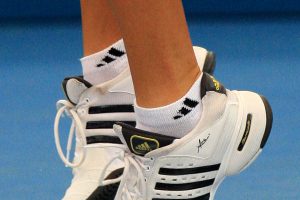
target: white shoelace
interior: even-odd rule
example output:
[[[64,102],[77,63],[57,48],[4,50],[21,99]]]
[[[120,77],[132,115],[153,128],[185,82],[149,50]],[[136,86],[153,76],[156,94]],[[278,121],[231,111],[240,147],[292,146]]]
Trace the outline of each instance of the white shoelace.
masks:
[[[117,194],[116,193],[115,199],[122,200],[142,200],[146,199],[146,180],[143,173],[142,169],[148,169],[145,164],[150,158],[138,157],[131,153],[125,152],[129,149],[124,145],[119,145],[119,148],[122,149],[121,153],[117,156],[111,159],[109,163],[105,166],[100,178],[100,184],[104,186],[120,182]],[[104,180],[104,175],[108,168],[115,159],[119,159],[124,161],[124,168],[123,175],[115,179]],[[138,176],[133,177],[130,171],[131,165],[136,171]]]
[[[83,126],[82,125],[79,117],[76,111],[76,107],[68,101],[64,100],[59,100],[56,105],[57,105],[57,113],[55,118],[54,127],[54,135],[56,148],[59,155],[61,159],[64,163],[67,166],[73,168],[77,167],[81,165],[85,159],[86,155],[86,150],[87,144]],[[72,123],[69,132],[68,140],[67,145],[67,150],[66,157],[64,154],[60,143],[59,130],[59,126],[60,118],[65,115],[63,115],[64,113],[72,119]],[[75,132],[76,129],[79,136],[75,138],[78,145],[79,143],[78,147],[82,149],[79,159],[77,162],[71,162],[70,159],[70,152],[72,148],[72,142]],[[75,152],[75,157],[79,157],[79,154]]]
[[[84,161],[86,157],[86,149],[91,148],[119,147],[121,145],[109,144],[103,144],[99,143],[95,144],[87,145],[86,137],[83,126],[77,113],[77,107],[84,105],[79,103],[76,107],[68,101],[64,100],[58,100],[56,106],[57,104],[57,113],[55,118],[54,127],[54,135],[56,148],[59,155],[61,159],[67,167],[75,168],[80,166]],[[64,154],[61,146],[59,129],[60,118],[64,116],[65,114],[72,119],[72,123],[69,132],[66,151],[66,157]],[[75,163],[70,161],[70,154],[72,147],[72,143],[74,135],[77,130],[78,134],[76,138],[77,148],[80,148],[81,152],[79,158],[79,153],[75,152],[74,157],[75,155],[75,160],[79,160]]]
[[[122,148],[119,146],[123,146],[125,145],[115,144],[105,144],[100,143],[89,145],[87,145],[86,136],[84,132],[84,129],[79,117],[76,111],[77,107],[81,106],[83,104],[78,104],[76,107],[68,101],[64,100],[61,100],[57,101],[57,113],[55,118],[54,127],[54,133],[55,143],[57,150],[58,153],[61,159],[67,167],[75,168],[81,165],[84,161],[86,157],[86,149],[89,148],[102,148],[111,147]],[[60,136],[59,129],[60,118],[64,116],[64,113],[72,119],[72,123],[69,132],[66,151],[66,157],[64,154],[61,146],[60,139],[59,134]],[[78,136],[76,137],[77,147],[82,149],[81,157],[78,159],[73,159],[75,160],[79,160],[75,163],[70,161],[70,154],[72,147],[72,143],[74,135],[77,129]],[[75,157],[79,157],[79,154],[75,152]]]
[[[55,118],[54,127],[54,133],[55,143],[59,156],[66,166],[73,168],[80,166],[84,161],[86,157],[86,148],[104,148],[111,147],[120,148],[121,150],[119,154],[111,159],[106,165],[103,170],[100,177],[100,184],[104,186],[120,182],[119,188],[117,193],[115,199],[130,200],[144,200],[146,197],[146,181],[144,177],[142,169],[147,169],[145,162],[149,160],[149,158],[139,157],[136,156],[131,153],[126,152],[127,148],[126,145],[120,144],[107,144],[87,145],[86,137],[84,131],[82,124],[78,115],[76,111],[76,107],[68,101],[64,100],[59,100],[57,103],[57,113]],[[59,132],[59,125],[60,119],[64,114],[64,113],[72,119],[72,123],[69,132],[66,155],[63,152],[60,141]],[[124,168],[123,175],[115,179],[105,180],[105,176],[106,172],[111,164],[117,159],[124,160]],[[76,140],[78,147],[82,149],[79,159],[73,159],[79,161],[75,162],[70,162],[70,152],[72,148],[72,142],[75,132],[76,129],[78,134]],[[129,170],[132,165],[137,173],[137,177],[130,177],[130,173]],[[78,157],[80,155],[75,152],[75,157]],[[128,180],[132,181],[134,182],[128,182]]]

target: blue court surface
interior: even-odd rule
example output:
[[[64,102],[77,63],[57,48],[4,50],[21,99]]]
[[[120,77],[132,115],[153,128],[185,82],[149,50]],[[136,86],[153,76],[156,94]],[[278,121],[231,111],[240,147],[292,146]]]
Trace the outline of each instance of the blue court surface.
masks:
[[[80,21],[76,18],[67,20],[13,21],[1,21],[0,32],[0,123],[0,200],[56,200],[61,198],[71,179],[71,170],[64,167],[56,152],[53,136],[53,123],[56,112],[55,104],[57,100],[63,98],[60,83],[65,76],[81,74],[81,67],[78,60],[82,54]],[[229,88],[256,91],[266,96],[269,100],[274,112],[274,120],[272,133],[264,151],[254,164],[240,175],[228,178],[222,183],[215,200],[296,200],[300,199],[300,111],[299,107],[300,97],[300,16],[294,15],[262,15],[257,17],[233,15],[225,17],[209,17],[189,18],[189,24],[193,43],[215,51],[217,55],[216,77]]]

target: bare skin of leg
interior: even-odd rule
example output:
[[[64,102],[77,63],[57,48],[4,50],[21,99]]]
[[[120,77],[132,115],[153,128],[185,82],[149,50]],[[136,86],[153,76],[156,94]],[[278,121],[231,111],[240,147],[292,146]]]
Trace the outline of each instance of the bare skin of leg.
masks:
[[[171,103],[181,98],[189,89],[201,73],[195,58],[181,0],[153,0],[149,1],[135,0],[109,0],[113,10],[119,23],[128,56],[132,76],[138,105],[147,108],[164,106]]]
[[[83,39],[84,57],[100,51],[109,46],[120,39],[121,39],[121,36],[118,25],[112,12],[107,0],[81,0],[81,7],[82,25]]]

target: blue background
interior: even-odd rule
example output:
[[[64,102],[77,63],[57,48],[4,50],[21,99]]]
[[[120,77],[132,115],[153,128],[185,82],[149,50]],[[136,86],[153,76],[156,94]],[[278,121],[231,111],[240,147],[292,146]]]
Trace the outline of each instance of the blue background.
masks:
[[[71,171],[63,166],[56,153],[53,136],[53,121],[56,113],[55,102],[63,97],[60,87],[61,80],[66,76],[81,74],[81,67],[78,60],[82,55],[81,31],[79,13],[79,1],[71,0],[38,0],[26,1],[9,0],[0,2],[0,134],[0,199],[9,200],[55,200],[61,198],[71,179]],[[253,90],[265,95],[272,105],[274,114],[274,124],[270,138],[261,156],[241,175],[228,178],[221,186],[215,200],[281,200],[285,199],[294,200],[300,199],[300,144],[299,80],[300,70],[300,26],[299,1],[262,0],[258,1],[214,1],[202,0],[203,4],[193,0],[185,2],[191,36],[194,44],[203,46],[216,52],[217,56],[216,77],[229,88]],[[62,134],[64,140],[68,137]]]
[[[202,14],[207,13],[211,14],[238,13],[272,13],[276,12],[285,13],[295,13],[300,11],[300,1],[296,0],[240,0],[242,1],[234,0],[183,0],[184,4],[188,13],[200,13]],[[80,15],[80,0],[32,0],[28,1],[16,0],[0,0],[0,17],[69,17],[76,17]]]

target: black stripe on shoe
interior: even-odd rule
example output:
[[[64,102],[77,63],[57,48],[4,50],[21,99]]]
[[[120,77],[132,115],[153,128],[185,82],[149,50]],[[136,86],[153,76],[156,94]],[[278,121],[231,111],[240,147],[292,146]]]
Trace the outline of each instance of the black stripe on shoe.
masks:
[[[122,144],[121,140],[116,136],[99,135],[95,135],[97,136],[91,136],[87,137],[86,136],[87,144],[102,143],[109,143],[118,144]]]
[[[265,145],[269,137],[272,127],[273,120],[273,116],[272,109],[269,103],[265,97],[261,95],[260,96],[264,104],[266,112],[266,126],[262,141],[261,142],[260,147],[261,149],[264,148]]]
[[[213,185],[215,179],[210,179],[201,181],[189,183],[176,184],[162,183],[156,183],[155,188],[157,190],[174,191],[181,191],[197,189]]]
[[[161,175],[168,175],[173,176],[184,175],[193,174],[204,173],[212,171],[216,171],[219,170],[220,166],[220,164],[216,164],[214,165],[204,166],[193,168],[176,169],[166,168],[160,168],[159,173]]]
[[[116,183],[103,186],[101,184],[86,200],[114,200],[119,186],[120,182],[118,182]],[[116,179],[116,178],[120,177],[123,173],[124,168],[120,168],[111,172],[105,179],[106,180]]]
[[[203,68],[203,72],[205,72],[211,75],[213,75],[215,69],[216,63],[216,56],[214,52],[210,51],[208,51],[206,57],[205,62]]]
[[[197,197],[184,199],[170,199],[158,198],[154,198],[151,200],[209,200],[210,196],[210,193],[208,193]]]
[[[89,121],[91,122],[87,122],[86,127],[86,129],[112,129],[114,124],[119,121]],[[137,125],[136,124],[136,122],[134,121],[122,121],[123,123],[133,126]]]
[[[88,113],[91,114],[110,113],[119,113],[130,112],[134,112],[134,110],[133,105],[129,104],[125,104],[127,105],[110,105],[98,106],[90,107]]]
[[[252,114],[249,113],[247,116],[245,128],[243,136],[238,147],[238,151],[242,151],[246,143],[250,132],[252,120]]]

